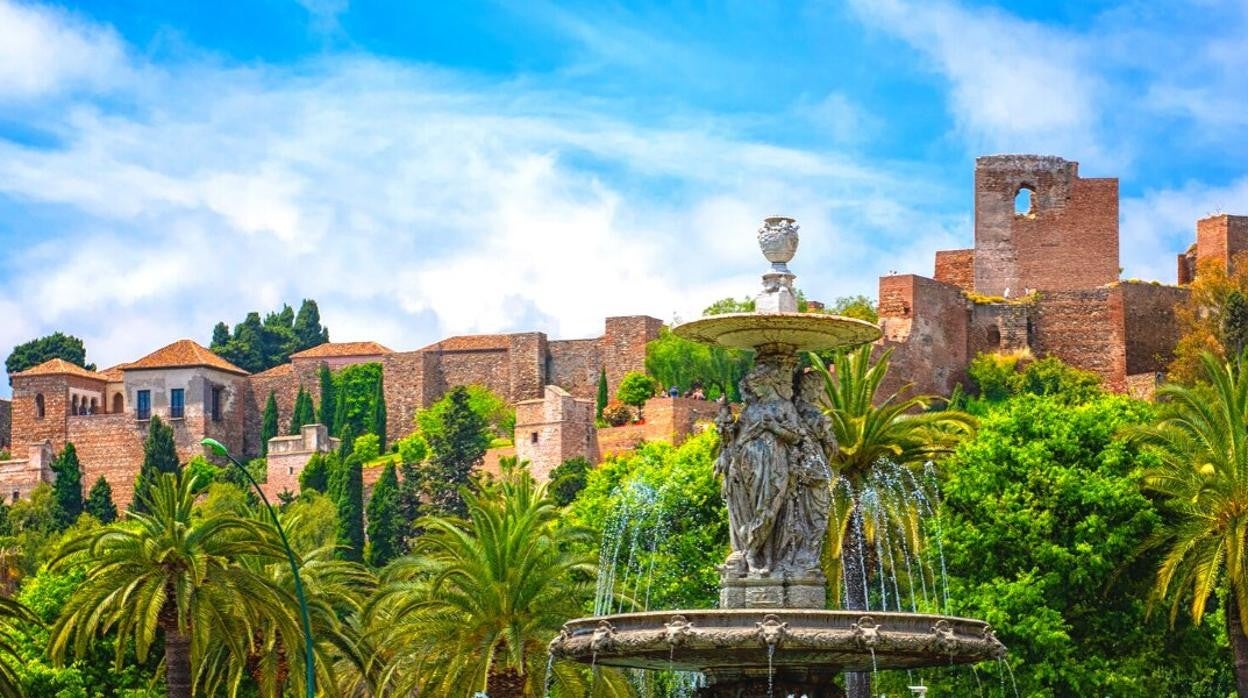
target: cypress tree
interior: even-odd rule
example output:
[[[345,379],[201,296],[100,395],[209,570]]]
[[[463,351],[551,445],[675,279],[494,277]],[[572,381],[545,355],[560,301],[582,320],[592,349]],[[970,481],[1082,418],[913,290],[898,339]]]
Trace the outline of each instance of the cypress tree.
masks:
[[[1222,341],[1226,356],[1231,362],[1237,363],[1241,361],[1245,350],[1248,346],[1248,300],[1241,291],[1235,290],[1230,293],[1224,303],[1222,310],[1221,327]]]
[[[351,425],[346,425],[344,432],[340,437],[340,444],[338,452],[339,458],[344,460],[354,452],[354,443],[356,436],[354,429]]]
[[[372,432],[378,437],[380,449],[383,454],[386,450],[386,431],[387,413],[384,392],[384,379],[379,372],[371,408],[370,427]]]
[[[609,399],[609,394],[607,378],[605,368],[601,368],[597,387],[596,404],[596,420],[603,420],[603,411],[608,403]]]
[[[313,490],[324,494],[328,487],[328,477],[327,454],[314,453],[309,459],[299,477],[299,484],[301,493]]]
[[[293,321],[292,326],[296,341],[297,351],[307,349],[329,341],[329,331],[321,325],[318,306],[315,300],[304,299]]]
[[[147,493],[157,476],[163,473],[178,473],[180,469],[172,427],[166,424],[157,416],[153,416],[150,423],[148,436],[144,444],[144,460],[137,478],[134,495],[131,504],[131,510],[139,512],[147,512],[145,498]]]
[[[109,524],[116,520],[118,512],[112,497],[111,487],[104,477],[100,476],[91,488],[85,503],[85,510],[103,524]]]
[[[261,437],[262,440],[261,449],[261,455],[267,455],[268,441],[278,435],[278,409],[274,392],[271,391],[269,396],[263,413]]]
[[[342,438],[348,430],[347,409],[347,395],[341,383],[336,378],[333,385],[334,391],[334,408],[332,422],[336,435]]]
[[[82,513],[84,504],[83,498],[82,471],[73,443],[66,443],[65,447],[52,464],[53,471],[56,475],[53,488],[58,527],[63,530],[72,525]]]
[[[338,513],[337,536],[340,559],[362,563],[365,539],[362,464],[359,458],[353,455],[345,459],[337,470],[337,476],[334,489]]]
[[[334,417],[336,409],[335,391],[333,377],[327,364],[323,362],[319,365],[318,374],[320,389],[319,422],[325,425],[330,435],[336,434]]]
[[[295,402],[288,434],[291,435],[299,435],[302,426],[315,423],[315,411],[310,394],[301,387],[300,388]]]
[[[430,447],[433,452],[432,462],[434,474],[430,495],[433,503],[441,512],[459,516],[467,515],[466,507],[459,492],[459,488],[468,484],[471,470],[480,464],[490,441],[488,421],[471,407],[469,391],[460,385],[449,392],[449,406],[442,420],[441,428],[430,436]]]
[[[374,488],[367,510],[368,529],[368,561],[372,566],[380,568],[399,555],[401,543],[401,526],[403,522],[399,515],[399,486],[394,462],[388,462],[385,467],[381,476]]]
[[[409,463],[405,462],[401,465],[403,476],[399,489],[398,505],[399,515],[402,525],[401,535],[403,551],[410,552],[412,542],[419,532],[415,525],[421,514],[421,506],[423,491],[423,481],[418,463]]]

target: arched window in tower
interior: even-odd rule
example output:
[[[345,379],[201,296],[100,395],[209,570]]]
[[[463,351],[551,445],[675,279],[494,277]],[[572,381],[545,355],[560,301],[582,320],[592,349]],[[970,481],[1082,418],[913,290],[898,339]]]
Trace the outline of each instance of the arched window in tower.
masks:
[[[91,398],[88,413],[92,415],[97,414],[99,406],[99,402],[98,398]]]
[[[989,347],[995,349],[999,349],[1001,345],[1001,335],[999,327],[995,325],[988,327],[987,340]]]
[[[124,409],[123,395],[120,393],[116,393],[113,398],[112,407],[112,413],[121,413]]]
[[[1025,184],[1020,186],[1016,192],[1014,203],[1016,215],[1029,215],[1034,213],[1034,191],[1030,185]]]
[[[71,402],[71,410],[70,414],[76,417],[79,413],[79,398],[77,395],[73,395]]]
[[[35,395],[35,415],[36,419],[43,419],[46,413],[45,406],[45,400],[43,394],[41,393]]]

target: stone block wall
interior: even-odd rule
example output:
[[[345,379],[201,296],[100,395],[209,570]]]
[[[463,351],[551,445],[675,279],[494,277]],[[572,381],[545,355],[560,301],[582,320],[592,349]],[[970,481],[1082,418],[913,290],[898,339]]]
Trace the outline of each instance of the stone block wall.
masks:
[[[13,437],[18,439],[17,447],[19,451],[29,444],[50,441],[55,452],[63,449],[66,437],[66,424],[70,410],[70,396],[67,375],[47,375],[12,379],[12,402],[11,429]],[[42,396],[44,408],[42,417],[37,416],[37,396]]]
[[[1248,216],[1236,216],[1220,214],[1198,220],[1196,226],[1196,242],[1195,267],[1190,273],[1190,277],[1194,278],[1196,270],[1211,260],[1223,268],[1229,270],[1234,257],[1241,252],[1248,251]]]
[[[382,358],[384,389],[387,411],[387,442],[391,443],[411,432],[416,411],[426,405],[425,384],[425,364],[432,358],[421,351],[390,353]]]
[[[1078,163],[1051,156],[1002,155],[977,158],[975,173],[975,243],[974,288],[978,293],[991,296],[1022,295],[1029,289],[1064,291],[1092,288],[1115,282],[1119,276],[1118,204],[1118,179],[1086,179],[1078,177]],[[1029,212],[1015,213],[1015,198],[1024,189],[1031,191],[1032,207]]]
[[[686,398],[657,397],[648,400],[642,410],[646,420],[643,424],[634,424],[599,429],[597,434],[600,459],[632,450],[642,443],[650,441],[666,441],[677,445],[698,430],[700,424],[713,421],[719,407],[716,402]]]
[[[260,437],[262,431],[263,413],[270,393],[274,394],[278,409],[278,418],[279,430],[284,426],[288,426],[302,378],[295,370],[293,364],[286,364],[247,377],[247,385],[243,393],[244,409],[245,441],[244,452],[251,457],[258,457],[262,451]],[[315,385],[314,401],[319,402],[319,382],[314,381],[308,385]]]
[[[974,269],[975,251],[971,249],[958,250],[938,251],[935,254],[935,280],[955,286],[967,291],[974,291]]]
[[[569,458],[582,457],[596,463],[598,456],[598,448],[596,436],[594,403],[590,400],[574,397],[559,386],[545,386],[544,395],[541,399],[524,401],[516,403],[515,453],[518,458],[529,462],[531,471],[538,480],[546,480],[553,469]]]
[[[971,308],[971,322],[968,338],[969,345],[968,356],[972,358],[981,353],[990,352],[1013,352],[1029,348],[1032,343],[1034,303],[1026,302],[1017,303],[972,303]]]
[[[8,450],[12,444],[11,429],[12,404],[9,400],[0,400],[0,450]]]
[[[917,392],[947,394],[959,382],[965,380],[965,369],[970,357],[968,353],[968,339],[970,323],[970,305],[960,288],[928,278],[914,275],[894,275],[880,278],[880,325],[883,335],[880,347],[893,350],[892,367],[881,389],[892,392],[908,382],[913,383]]]
[[[1173,357],[1173,351],[1181,334],[1175,314],[1177,306],[1186,301],[1189,290],[1180,287],[1138,283],[1124,283],[1115,287],[1111,296],[1117,312],[1121,313],[1125,348],[1125,371],[1127,375],[1145,374],[1151,377],[1159,371],[1165,371]]]
[[[508,390],[504,395],[513,404],[523,400],[540,399],[543,395],[543,390],[548,381],[546,375],[548,351],[547,335],[540,333],[509,334],[508,360],[509,378]]]
[[[605,333],[600,342],[602,360],[607,372],[609,394],[614,396],[624,375],[632,371],[644,371],[645,361],[645,349],[648,342],[658,338],[663,323],[658,319],[646,316],[627,316],[606,318]]]
[[[50,443],[44,442],[39,444],[32,444],[25,453],[26,457],[0,461],[0,497],[6,503],[10,504],[22,498],[29,498],[31,491],[43,483],[51,483],[56,479],[52,469],[54,454]]]
[[[1118,297],[1114,289],[1105,287],[1096,289],[1047,293],[1041,294],[1035,316],[1036,340],[1033,349],[1038,356],[1055,355],[1072,366],[1093,372],[1101,376],[1107,389],[1121,392],[1126,389],[1126,353],[1120,304],[1111,300],[1111,296]]]
[[[600,353],[600,339],[584,339],[582,340],[557,340],[548,342],[549,361],[548,382],[563,388],[576,397],[596,399],[598,380],[603,363]]]
[[[103,475],[113,490],[114,502],[120,510],[129,505],[132,498],[135,481],[144,458],[143,444],[147,434],[148,422],[136,422],[133,416],[125,413],[109,414],[75,418],[70,423],[70,440],[74,443],[83,471],[83,485],[86,492]],[[202,447],[195,446],[194,452],[185,428],[174,427],[176,441],[180,458],[185,459],[202,452]]]
[[[312,455],[337,450],[339,443],[338,439],[329,437],[327,429],[323,424],[304,425],[299,435],[280,436],[269,440],[267,463],[267,479],[262,488],[271,501],[284,491],[295,494],[299,493],[299,478]]]

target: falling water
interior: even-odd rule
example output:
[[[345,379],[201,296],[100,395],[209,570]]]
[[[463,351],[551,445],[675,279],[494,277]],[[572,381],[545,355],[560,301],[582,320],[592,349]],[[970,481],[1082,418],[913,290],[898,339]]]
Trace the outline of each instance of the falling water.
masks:
[[[632,483],[612,494],[617,506],[607,517],[600,551],[594,610],[595,615],[606,615],[627,610],[649,610],[653,577],[656,570],[658,546],[666,539],[670,527],[669,516],[661,507],[664,492],[640,483]]]
[[[768,662],[768,697],[772,698],[774,689],[774,674],[773,661],[775,649],[775,644],[770,642],[769,641],[767,654]]]
[[[554,653],[548,653],[548,659],[543,687],[543,691],[545,698],[550,698],[550,692],[553,686],[553,665],[555,657]]]

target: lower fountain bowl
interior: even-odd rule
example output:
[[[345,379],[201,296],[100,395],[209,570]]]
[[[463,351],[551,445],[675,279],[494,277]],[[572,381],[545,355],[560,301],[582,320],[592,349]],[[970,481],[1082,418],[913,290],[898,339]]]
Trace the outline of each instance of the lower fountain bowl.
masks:
[[[903,669],[979,662],[1004,656],[1006,649],[995,637],[989,625],[979,620],[923,614],[797,609],[715,609],[709,610],[630,613],[571,620],[550,645],[553,656],[599,666],[703,672],[713,681],[752,675],[803,673],[827,675],[848,671],[871,671],[875,669]]]

